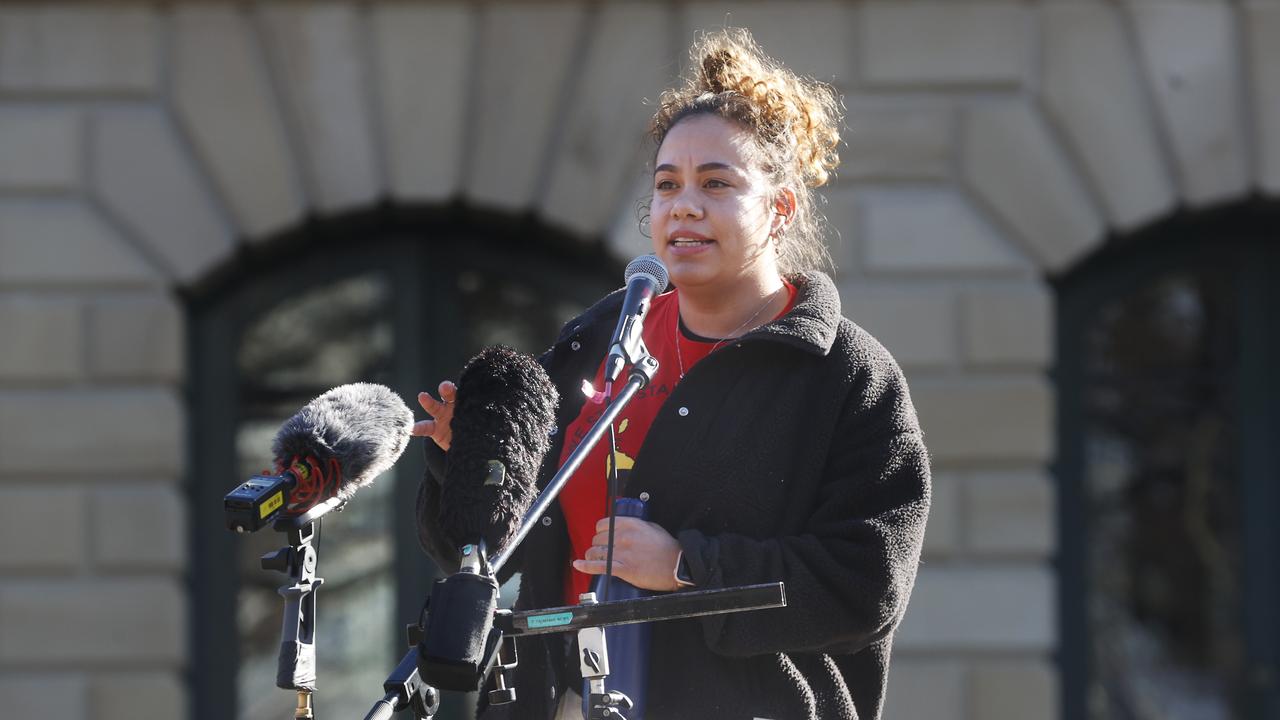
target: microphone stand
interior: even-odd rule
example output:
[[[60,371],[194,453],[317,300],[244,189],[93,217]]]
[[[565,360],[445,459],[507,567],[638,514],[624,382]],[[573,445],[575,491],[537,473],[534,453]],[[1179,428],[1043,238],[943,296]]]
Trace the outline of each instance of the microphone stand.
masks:
[[[279,688],[296,690],[297,702],[293,717],[298,720],[315,718],[311,699],[316,687],[316,653],[315,648],[316,610],[316,593],[325,580],[317,576],[318,560],[317,544],[321,517],[345,503],[333,498],[296,517],[279,517],[273,524],[274,530],[286,533],[288,544],[278,550],[264,554],[259,561],[263,569],[278,571],[288,576],[292,582],[279,587],[277,591],[284,599],[280,647],[278,656],[276,684]]]
[[[366,716],[364,720],[387,720],[396,712],[407,707],[411,709],[416,720],[430,720],[438,710],[440,703],[440,695],[437,689],[424,682],[421,677],[417,666],[416,647],[421,640],[418,626],[411,624],[408,628],[410,649],[384,683],[383,687],[386,694],[377,702]]]
[[[607,648],[604,643],[604,628],[628,624],[656,622],[762,609],[779,608],[787,606],[784,583],[776,582],[720,589],[684,591],[670,594],[607,602],[596,602],[594,593],[584,593],[580,605],[519,611],[500,609],[494,613],[493,628],[502,637],[489,664],[496,687],[488,693],[491,704],[509,703],[516,699],[515,689],[510,683],[517,661],[514,641],[516,637],[577,632],[582,653],[580,664],[584,676],[591,684],[592,718],[624,719],[618,708],[630,704],[621,693],[606,691],[603,680],[609,674]],[[417,666],[417,644],[422,641],[421,625],[409,625],[407,629],[410,649],[384,683],[385,696],[374,704],[364,720],[388,720],[395,712],[409,707],[418,720],[430,720],[439,707],[439,692],[421,679]]]
[[[496,610],[478,683],[494,668],[496,688],[488,693],[491,704],[511,703],[516,699],[515,688],[510,685],[517,662],[514,640],[516,636],[577,631],[581,655],[579,659],[583,676],[589,683],[588,720],[626,720],[622,711],[631,707],[631,700],[618,691],[608,691],[605,684],[609,669],[604,630],[606,626],[658,621],[786,606],[785,590],[782,582],[714,590],[686,591],[668,595],[599,603],[593,593],[583,593],[580,605],[529,611]],[[494,577],[556,498],[585,458],[637,392],[653,380],[659,365],[638,337],[622,350],[633,363],[627,382],[531,506],[513,539],[488,564],[483,561],[469,571]],[[417,646],[424,637],[426,623],[408,627],[410,649],[384,684],[385,696],[375,704],[364,720],[387,720],[394,712],[410,706],[419,720],[429,720],[438,708],[438,692],[419,677]]]
[[[504,635],[504,641],[513,641],[514,637],[578,631],[580,670],[589,687],[587,720],[626,720],[623,711],[633,707],[630,698],[619,692],[606,690],[605,680],[610,670],[604,631],[606,627],[637,623],[655,622],[786,606],[785,587],[779,582],[729,588],[682,592],[601,603],[596,601],[595,592],[582,593],[579,605],[524,611],[500,610],[495,614],[494,627]]]
[[[658,369],[658,361],[649,354],[639,337],[623,351],[634,358],[628,382],[606,408],[602,415],[531,506],[516,534],[504,550],[487,563],[481,563],[478,570],[495,578],[500,568],[510,559],[513,549],[521,543],[560,492],[591,450],[638,391],[652,381]],[[384,720],[401,709],[411,706],[418,720],[429,720],[437,709],[416,706],[412,703],[419,684],[436,695],[438,708],[438,692],[422,681],[417,666],[418,646],[425,632],[425,625],[415,624],[407,627],[410,649],[384,683],[385,696],[375,703],[364,720]],[[500,673],[494,677],[498,687],[490,693],[491,702],[499,703],[515,701],[515,689],[508,685],[517,662],[513,637],[502,637],[500,641],[488,644],[491,648],[487,666],[497,662]]]

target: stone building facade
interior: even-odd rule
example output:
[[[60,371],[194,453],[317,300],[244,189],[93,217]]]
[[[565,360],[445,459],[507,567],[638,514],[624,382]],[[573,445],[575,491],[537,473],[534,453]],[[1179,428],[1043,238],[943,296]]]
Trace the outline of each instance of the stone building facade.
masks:
[[[1280,193],[1280,3],[1267,0],[745,2],[494,2],[46,3],[0,7],[0,707],[5,717],[137,718],[136,698],[147,697],[148,717],[189,717],[192,602],[186,563],[189,543],[186,294],[233,257],[294,227],[385,203],[425,206],[459,203],[491,214],[534,218],[569,239],[628,259],[648,247],[635,226],[635,200],[644,193],[644,103],[672,80],[694,30],[728,24],[750,27],[765,48],[794,69],[835,84],[848,107],[843,166],[825,196],[845,313],[883,340],[906,370],[935,464],[935,499],[919,581],[897,643],[886,718],[1020,719],[1061,717],[1055,487],[1055,293],[1051,282],[1112,239],[1177,214]]]

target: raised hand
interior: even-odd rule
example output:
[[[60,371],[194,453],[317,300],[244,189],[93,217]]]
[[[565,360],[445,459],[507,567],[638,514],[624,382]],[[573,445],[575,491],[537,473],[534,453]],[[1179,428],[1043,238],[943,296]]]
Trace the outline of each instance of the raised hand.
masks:
[[[457,391],[456,385],[449,381],[439,383],[438,390],[441,399],[437,399],[427,392],[419,392],[418,397],[419,404],[432,418],[416,422],[411,431],[412,435],[430,438],[442,449],[447,451],[451,443],[451,423]]]

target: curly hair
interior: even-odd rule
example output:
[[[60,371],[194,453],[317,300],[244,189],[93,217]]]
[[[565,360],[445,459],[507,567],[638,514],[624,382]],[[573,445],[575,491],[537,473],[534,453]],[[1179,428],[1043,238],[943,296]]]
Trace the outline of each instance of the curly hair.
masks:
[[[682,86],[663,91],[648,131],[659,148],[674,125],[694,115],[711,114],[728,120],[748,131],[753,139],[758,163],[774,188],[791,188],[797,197],[793,216],[784,231],[777,236],[780,269],[786,274],[832,265],[824,240],[826,221],[816,207],[815,189],[826,183],[839,162],[837,149],[841,119],[839,97],[830,85],[796,75],[765,54],[745,28],[728,28],[701,35],[690,50],[691,66]]]

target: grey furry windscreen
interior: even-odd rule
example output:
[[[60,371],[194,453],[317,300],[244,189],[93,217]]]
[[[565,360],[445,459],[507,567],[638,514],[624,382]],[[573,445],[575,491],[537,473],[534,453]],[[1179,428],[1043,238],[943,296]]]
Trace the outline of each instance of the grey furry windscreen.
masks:
[[[414,420],[413,414],[397,394],[383,385],[368,383],[353,383],[334,388],[317,397],[283,424],[273,443],[274,457],[286,462],[295,455],[314,455],[323,466],[331,458],[336,459],[342,472],[342,483],[337,496],[346,501],[357,490],[391,467],[406,448]]]

